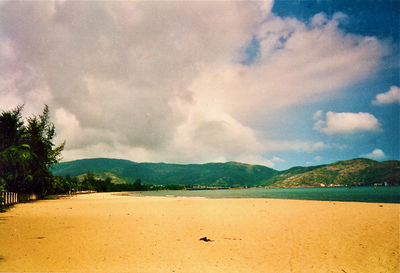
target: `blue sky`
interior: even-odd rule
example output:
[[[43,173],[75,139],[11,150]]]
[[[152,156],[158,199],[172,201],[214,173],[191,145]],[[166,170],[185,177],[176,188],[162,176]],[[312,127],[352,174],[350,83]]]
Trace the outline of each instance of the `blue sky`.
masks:
[[[379,69],[369,78],[346,88],[340,95],[320,103],[311,104],[296,112],[301,112],[299,119],[295,121],[290,118],[290,110],[288,119],[298,125],[290,124],[286,128],[296,128],[285,132],[288,136],[298,132],[306,138],[322,141],[326,143],[333,143],[347,147],[342,149],[335,147],[319,152],[318,155],[311,154],[307,156],[288,153],[278,154],[283,158],[292,158],[285,163],[302,165],[304,161],[309,164],[324,163],[363,156],[379,160],[399,159],[400,108],[398,103],[379,105],[371,103],[377,94],[386,92],[392,86],[399,86],[399,22],[400,2],[395,0],[379,1],[375,0],[355,1],[281,1],[276,1],[272,10],[275,14],[284,17],[293,17],[306,22],[315,14],[322,12],[329,16],[337,12],[344,12],[349,17],[338,26],[347,33],[352,33],[367,36],[373,36],[387,42],[391,51],[385,56]],[[338,112],[368,112],[375,116],[381,124],[381,130],[374,132],[360,132],[347,135],[326,135],[312,130],[314,121],[309,118],[316,109]],[[368,152],[377,149],[384,151],[384,157],[380,153],[374,154]],[[276,131],[281,127],[278,122]]]
[[[377,160],[399,159],[400,106],[399,59],[399,0],[312,1],[270,1],[247,2],[234,1],[196,2],[108,2],[52,1],[26,2],[4,1],[0,3],[0,110],[9,109],[24,103],[25,114],[37,113],[48,103],[57,132],[57,141],[67,140],[63,160],[97,157],[122,158],[140,162],[194,163],[236,161],[265,165],[278,169],[285,169],[294,166],[318,165],[359,157],[367,157]]]
[[[301,20],[306,21],[315,14],[323,12],[331,17],[336,12],[343,12],[349,16],[348,21],[340,26],[346,30],[346,31],[359,34],[375,36],[382,39],[391,38],[398,41],[399,37],[399,32],[397,26],[399,19],[399,15],[400,5],[399,1],[393,0],[355,0],[351,1],[341,0],[319,0],[313,1],[295,0],[291,1],[285,0],[276,0],[272,10],[276,14],[285,17],[295,17]]]

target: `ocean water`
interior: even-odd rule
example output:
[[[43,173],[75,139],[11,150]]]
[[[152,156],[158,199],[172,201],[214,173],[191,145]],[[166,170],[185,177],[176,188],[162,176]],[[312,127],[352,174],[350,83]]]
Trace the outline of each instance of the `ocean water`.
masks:
[[[237,189],[215,190],[179,190],[175,191],[171,190],[163,191],[153,191],[133,193],[129,194],[131,196],[152,196],[204,198],[266,198],[289,199],[310,200],[333,201],[346,201],[365,202],[388,203],[400,203],[400,186],[374,187],[368,187],[355,187],[349,188],[345,187],[311,188],[297,188],[275,189]]]

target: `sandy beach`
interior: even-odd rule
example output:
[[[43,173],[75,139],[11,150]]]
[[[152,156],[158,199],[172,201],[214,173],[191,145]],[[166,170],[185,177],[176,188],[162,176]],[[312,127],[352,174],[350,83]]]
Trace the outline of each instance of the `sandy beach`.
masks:
[[[356,203],[263,199],[215,199],[121,196],[108,193],[99,193],[54,200],[46,200],[16,205],[0,215],[0,272],[47,272],[51,271],[64,272],[343,272],[399,272],[399,204]],[[205,236],[214,241],[208,242],[198,240]]]

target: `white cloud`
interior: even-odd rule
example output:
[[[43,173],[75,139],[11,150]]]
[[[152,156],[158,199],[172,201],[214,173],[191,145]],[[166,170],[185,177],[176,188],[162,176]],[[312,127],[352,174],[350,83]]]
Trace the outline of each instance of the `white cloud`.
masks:
[[[315,112],[313,116],[314,121],[315,120],[318,120],[322,118],[323,116],[323,111],[321,110],[319,110]]]
[[[316,162],[320,162],[322,160],[321,156],[315,156],[314,159]]]
[[[378,149],[375,149],[370,153],[362,155],[361,156],[361,157],[365,157],[377,160],[382,159],[386,158],[385,157],[385,153],[382,150],[377,148]]]
[[[191,87],[196,93],[198,101],[208,101],[211,96],[215,104],[243,122],[256,119],[262,119],[269,113],[298,104],[321,100],[339,89],[358,81],[370,74],[379,62],[380,57],[384,52],[383,48],[376,39],[363,37],[342,33],[337,27],[337,22],[332,20],[323,27],[314,27],[290,18],[283,19],[271,15],[259,28],[257,37],[260,41],[260,49],[259,56],[254,65],[248,66],[237,65],[221,66],[210,69],[193,83]]]
[[[285,160],[280,158],[276,156],[274,156],[271,160],[271,161],[276,162],[282,163],[287,162]]]
[[[315,15],[311,18],[311,25],[319,27],[326,25],[329,21],[325,13],[319,13]]]
[[[349,134],[362,131],[380,131],[380,124],[376,117],[369,113],[365,113],[361,112],[357,113],[353,113],[345,112],[341,113],[331,112],[326,112],[326,120],[317,120],[313,128],[328,135],[337,134]]]
[[[345,144],[332,144],[332,146],[340,150],[344,150],[349,148],[349,146]]]
[[[385,104],[398,103],[400,104],[400,88],[397,86],[391,86],[389,90],[387,92],[376,95],[376,99],[373,102],[373,104],[381,105]]]
[[[45,103],[49,105],[60,139],[66,139],[65,159],[94,156],[110,156],[142,161],[195,162],[248,159],[270,164],[273,160],[266,159],[261,155],[268,151],[291,150],[310,153],[328,147],[324,142],[314,143],[295,139],[287,141],[266,138],[253,126],[272,114],[277,115],[288,107],[320,100],[367,77],[376,70],[385,51],[383,44],[374,38],[344,33],[338,27],[338,21],[344,18],[344,14],[336,14],[331,18],[322,14],[314,17],[309,24],[290,18],[280,18],[271,13],[273,1],[156,2],[118,1],[12,2],[0,3],[0,107],[11,108],[20,103],[25,103],[26,112],[40,112]],[[253,64],[243,65],[240,61],[246,58],[243,48],[255,37],[260,43],[260,53]]]
[[[317,150],[321,150],[327,148],[328,146],[328,145],[321,141],[317,142],[312,144],[306,143],[302,145],[302,149],[307,152],[310,153],[311,153]]]
[[[306,141],[296,140],[292,141],[276,140],[269,139],[264,141],[262,144],[266,152],[267,151],[294,151],[301,152],[312,153],[319,150],[323,150],[328,148],[331,147],[327,144],[321,141],[316,142]]]

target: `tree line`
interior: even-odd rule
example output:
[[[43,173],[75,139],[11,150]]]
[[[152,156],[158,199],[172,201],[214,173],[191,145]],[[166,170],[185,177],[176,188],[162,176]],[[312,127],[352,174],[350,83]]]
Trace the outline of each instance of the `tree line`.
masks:
[[[142,184],[140,179],[136,179],[135,183],[129,184],[117,184],[113,183],[111,178],[107,177],[104,179],[96,177],[92,172],[87,172],[84,176],[80,178],[67,175],[65,177],[59,176],[54,176],[55,182],[54,194],[73,193],[83,191],[109,192],[132,191],[140,191],[149,190],[152,188],[150,186]]]
[[[72,193],[82,191],[110,192],[133,191],[147,191],[170,190],[181,190],[187,188],[187,186],[181,185],[161,185],[143,184],[141,179],[137,179],[132,183],[113,183],[111,177],[106,177],[105,179],[97,177],[90,171],[79,178],[68,175],[64,177],[58,176],[55,177],[55,189],[54,194],[60,194],[70,192]]]

